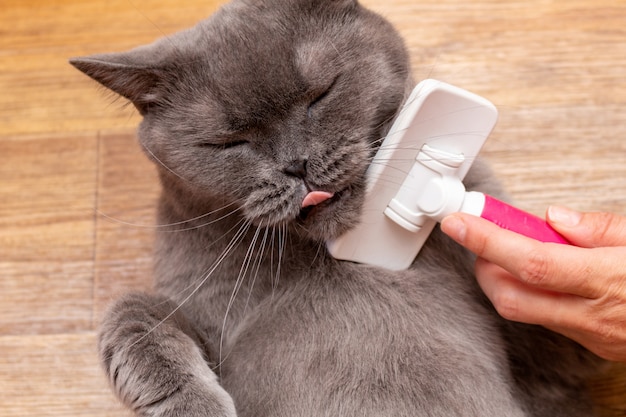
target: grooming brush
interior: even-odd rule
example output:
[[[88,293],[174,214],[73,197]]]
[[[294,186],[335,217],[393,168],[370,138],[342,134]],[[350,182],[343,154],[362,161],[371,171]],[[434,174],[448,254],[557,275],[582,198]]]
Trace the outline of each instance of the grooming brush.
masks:
[[[498,114],[494,105],[484,98],[454,86],[430,78],[418,84],[397,117],[367,171],[366,198],[360,223],[337,239],[327,242],[328,249],[332,256],[338,259],[374,265],[394,270],[403,270],[410,266],[438,221],[455,212],[464,212],[482,217],[504,228],[544,242],[569,243],[542,219],[480,192],[466,190],[462,182],[496,122]]]

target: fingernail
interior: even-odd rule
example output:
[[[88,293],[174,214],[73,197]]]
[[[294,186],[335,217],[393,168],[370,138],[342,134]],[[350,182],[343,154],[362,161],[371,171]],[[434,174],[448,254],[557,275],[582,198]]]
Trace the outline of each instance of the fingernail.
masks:
[[[441,222],[441,230],[453,239],[460,243],[464,242],[466,235],[466,226],[463,220],[453,215],[444,218]]]
[[[551,223],[557,223],[567,227],[574,227],[578,225],[582,217],[582,214],[578,212],[564,207],[556,206],[549,206],[547,215],[548,219]]]

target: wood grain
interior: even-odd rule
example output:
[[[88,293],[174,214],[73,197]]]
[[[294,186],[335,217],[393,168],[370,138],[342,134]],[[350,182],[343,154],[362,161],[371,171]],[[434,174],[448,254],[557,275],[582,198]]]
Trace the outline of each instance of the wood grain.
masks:
[[[128,416],[114,399],[99,368],[95,353],[95,328],[107,303],[125,290],[149,288],[151,242],[154,235],[154,204],[158,191],[154,170],[133,138],[139,118],[133,108],[115,100],[66,63],[71,56],[127,49],[188,26],[217,10],[221,1],[173,0],[3,0],[0,16],[0,297],[0,416]],[[626,1],[620,0],[384,0],[364,0],[367,5],[388,17],[405,37],[417,79],[432,77],[466,88],[492,100],[500,110],[500,121],[483,152],[520,206],[541,215],[549,203],[566,204],[578,209],[626,212]],[[626,366],[618,365],[593,382],[599,416],[626,416]]]

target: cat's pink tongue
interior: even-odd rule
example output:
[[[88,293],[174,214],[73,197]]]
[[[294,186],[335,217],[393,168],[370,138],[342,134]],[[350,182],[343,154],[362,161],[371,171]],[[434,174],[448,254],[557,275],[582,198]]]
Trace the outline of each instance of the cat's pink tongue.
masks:
[[[304,199],[302,203],[302,208],[304,208],[317,205],[333,197],[335,194],[322,191],[312,191],[307,194]]]

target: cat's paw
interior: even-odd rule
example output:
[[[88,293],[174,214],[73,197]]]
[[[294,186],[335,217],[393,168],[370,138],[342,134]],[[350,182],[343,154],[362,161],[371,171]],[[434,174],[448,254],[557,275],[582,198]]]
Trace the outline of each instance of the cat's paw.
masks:
[[[104,319],[99,336],[99,351],[101,360],[112,387],[120,399],[138,415],[144,416],[231,417],[237,416],[232,399],[219,384],[217,376],[210,368],[197,344],[182,328],[188,331],[189,327],[181,314],[171,314],[177,307],[166,299],[145,294],[129,294],[112,305]]]
[[[171,394],[159,401],[144,406],[137,410],[138,415],[149,417],[237,417],[234,405],[230,396],[217,385],[211,382],[203,386],[199,386],[189,385],[177,392]]]

